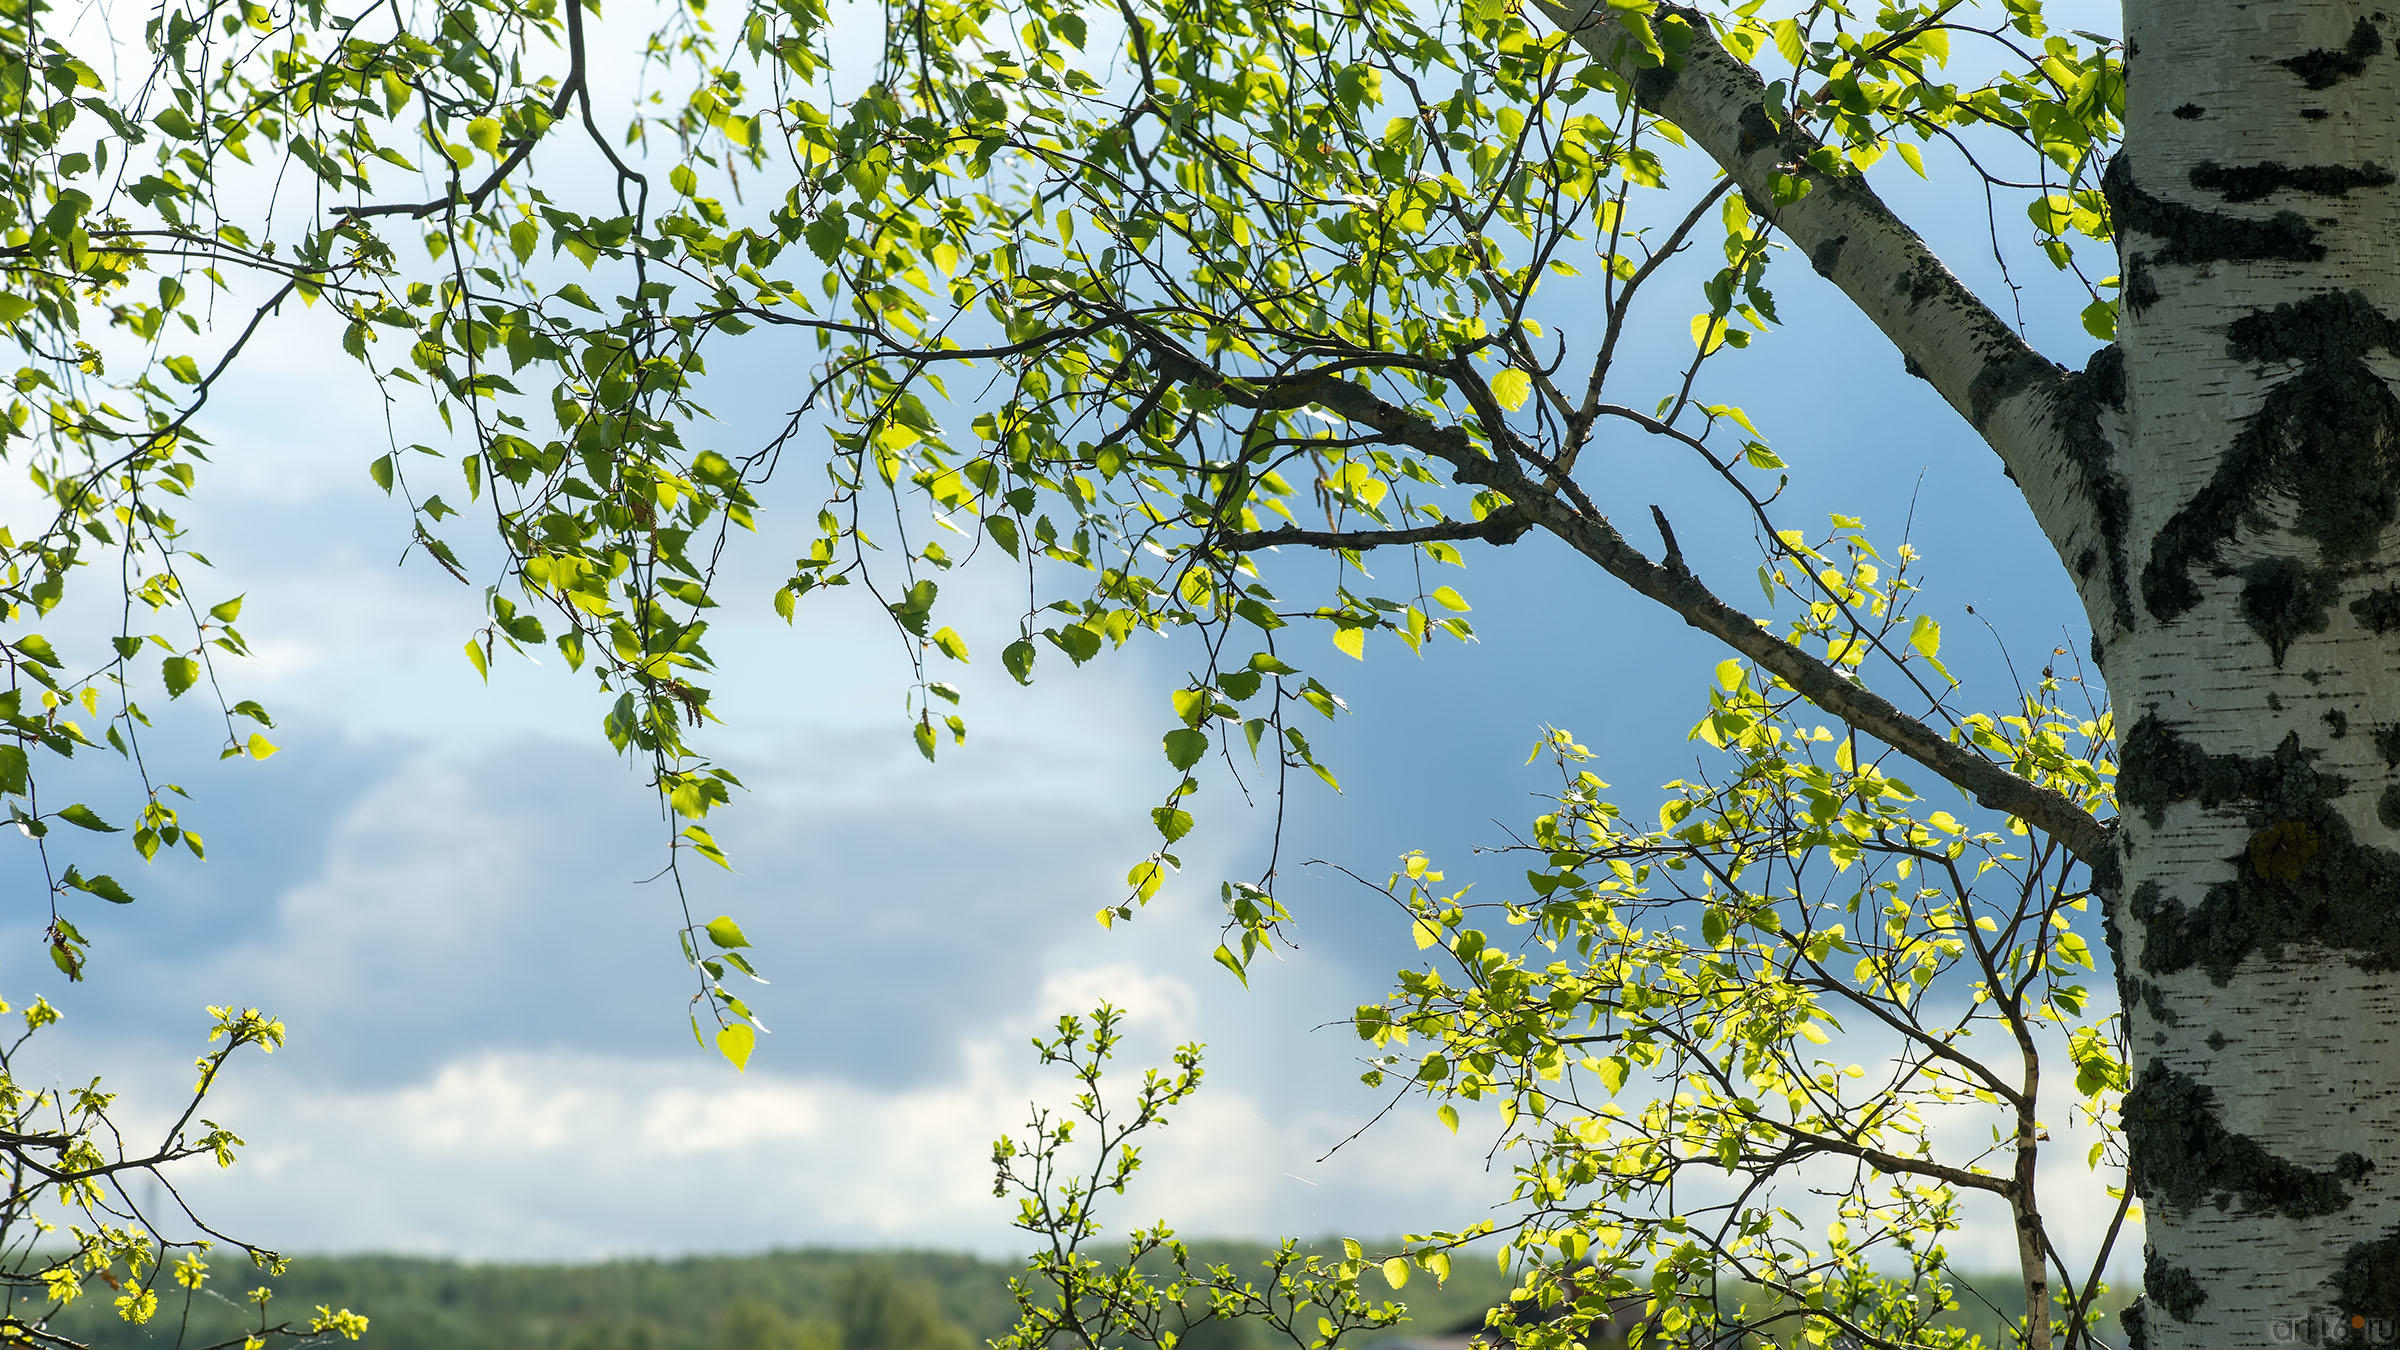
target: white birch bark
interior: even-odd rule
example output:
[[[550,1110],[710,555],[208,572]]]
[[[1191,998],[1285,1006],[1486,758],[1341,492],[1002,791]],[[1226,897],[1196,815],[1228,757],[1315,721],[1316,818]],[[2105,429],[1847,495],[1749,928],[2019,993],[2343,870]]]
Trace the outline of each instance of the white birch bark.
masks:
[[[2103,662],[2125,742],[2122,937],[2138,1080],[2127,1111],[2149,1234],[2143,1340],[2155,1350],[2290,1342],[2393,1343],[2400,1306],[2400,910],[2400,679],[2392,637],[2400,625],[2400,533],[2388,528],[2400,475],[2400,405],[2390,394],[2400,329],[2399,71],[2385,14],[2325,0],[2255,6],[2222,0],[2129,3],[2127,136],[2109,181],[2124,268],[2125,460],[2141,612]]]

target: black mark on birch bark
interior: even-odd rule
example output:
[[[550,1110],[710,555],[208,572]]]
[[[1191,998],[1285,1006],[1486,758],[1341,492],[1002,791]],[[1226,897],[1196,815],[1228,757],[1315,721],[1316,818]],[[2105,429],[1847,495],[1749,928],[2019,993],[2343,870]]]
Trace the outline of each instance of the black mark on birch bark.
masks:
[[[2270,756],[2210,755],[2177,735],[2150,714],[2128,730],[2121,756],[2120,791],[2126,804],[2157,824],[2171,802],[2188,801],[2207,809],[2238,807],[2251,832],[2226,860],[2233,876],[2208,885],[2195,905],[2169,894],[2155,882],[2144,882],[2134,893],[2127,912],[2141,927],[2141,967],[2151,975],[2164,975],[2196,967],[2224,986],[2243,961],[2257,954],[2276,959],[2292,946],[2310,945],[2339,951],[2360,970],[2400,970],[2400,854],[2361,843],[2334,804],[2351,786],[2345,777],[2316,767],[2318,752],[2303,748],[2294,732]]]
[[[2191,1323],[2206,1300],[2206,1289],[2189,1269],[2168,1264],[2153,1249],[2145,1253],[2143,1293],[2146,1299],[2180,1322]]]
[[[2359,165],[2286,165],[2278,164],[2224,165],[2208,161],[2191,170],[2190,179],[2193,188],[2218,194],[2230,204],[2261,201],[2278,192],[2287,191],[2317,196],[2345,197],[2352,190],[2390,186],[2396,179],[2392,171],[2372,162]]]
[[[1746,158],[1760,150],[1775,144],[1783,132],[1759,104],[1753,103],[1745,107],[1737,122],[1737,153]],[[1769,216],[1769,211],[1757,210],[1756,215]]]
[[[2132,983],[2143,1007],[2150,1017],[2162,1026],[2173,1027],[2180,1025],[2180,1015],[2167,1003],[2162,989],[2156,984],[2132,978]],[[2154,883],[2143,883],[2146,889],[2155,893],[2156,887]]]
[[[2400,587],[2384,587],[2372,591],[2353,601],[2349,607],[2351,613],[2368,632],[2380,635],[2400,630]]]
[[[2122,300],[2128,311],[2137,314],[2145,310],[2160,297],[2155,276],[2149,264],[2148,254],[2131,253],[2125,263]]]
[[[2339,50],[2319,48],[2275,63],[2299,76],[2306,88],[2320,90],[2363,73],[2367,60],[2383,51],[2383,42],[2379,29],[2365,17],[2356,20],[2346,44]]]
[[[2192,103],[2187,103],[2174,109],[2172,115],[2180,120],[2196,120],[2204,115],[2205,110],[2202,106]]]
[[[2400,1228],[2380,1238],[2358,1243],[2349,1248],[2331,1281],[2336,1292],[2336,1306],[2346,1318],[2386,1323],[2400,1318]],[[2353,1332],[2348,1343],[2363,1344],[2366,1338]]]
[[[2295,532],[2315,542],[2325,563],[2337,565],[2367,557],[2400,510],[2400,402],[2364,361],[2369,351],[2400,348],[2400,325],[2380,313],[2357,291],[2323,295],[2246,315],[2228,329],[2228,353],[2235,358],[2264,364],[2296,363],[2299,369],[2275,386],[2243,426],[2208,483],[2157,532],[2142,579],[2143,603],[2159,619],[2173,620],[2199,602],[2193,570],[2214,561],[2239,528],[2266,524],[2269,501],[2280,499],[2296,505]]]
[[[2350,1188],[2373,1168],[2364,1156],[2346,1152],[2327,1170],[2312,1169],[2274,1155],[2251,1137],[2228,1130],[2222,1122],[2212,1088],[2153,1059],[2126,1094],[2123,1105],[2123,1128],[2128,1145],[2130,1179],[2144,1199],[2188,1211],[2206,1203],[2224,1210],[2239,1202],[2243,1213],[2310,1219],[2339,1212],[2351,1203]],[[2145,1298],[2167,1306],[2160,1290],[2145,1288]]]
[[[2216,212],[2156,197],[2137,186],[2128,156],[2121,154],[2112,161],[2102,180],[2117,228],[2159,240],[2159,247],[2144,254],[2152,265],[2195,265],[2218,261],[2276,260],[2317,261],[2327,254],[2314,226],[2296,212],[2285,210],[2263,219]]]
[[[2123,407],[2126,393],[2123,353],[2113,343],[2094,353],[2083,371],[2070,377],[2063,388],[2064,415],[2058,418],[2067,455],[2079,473],[2097,519],[2108,572],[2108,587],[2115,619],[2121,628],[2130,628],[2135,621],[2126,538],[2130,517],[2130,487],[2116,466],[2116,454],[2102,427],[2102,412]],[[2088,550],[2077,561],[2078,575],[2088,575],[2098,558],[2087,564]]]
[[[2382,724],[2374,728],[2371,734],[2378,753],[2388,767],[2400,768],[2400,724]]]
[[[2325,631],[2338,588],[2334,579],[2289,557],[2256,560],[2242,569],[2243,586],[2239,603],[2244,622],[2268,644],[2274,664],[2280,668],[2292,643],[2304,635]]]
[[[2269,788],[2269,762],[2231,755],[2213,756],[2175,733],[2154,713],[2146,713],[2126,731],[2120,753],[2119,794],[2125,806],[2141,811],[2152,826],[2162,825],[2167,805],[2192,800],[2207,809],[2260,799]]]
[[[1633,81],[1636,94],[1644,106],[1654,108],[1671,95],[1679,80],[1680,71],[1669,65],[1658,65],[1639,70],[1634,74]]]
[[[1980,430],[2000,404],[2026,390],[2057,382],[2066,372],[2044,357],[2029,351],[2021,351],[1986,360],[1970,382],[1968,391],[1968,414],[1971,422]]]

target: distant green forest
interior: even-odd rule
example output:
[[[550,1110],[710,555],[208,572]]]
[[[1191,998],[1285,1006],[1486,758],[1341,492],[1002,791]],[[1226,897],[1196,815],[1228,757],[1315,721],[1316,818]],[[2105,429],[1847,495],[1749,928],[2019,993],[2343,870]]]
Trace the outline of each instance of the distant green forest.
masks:
[[[296,1258],[274,1286],[273,1315],[303,1323],[318,1304],[352,1308],[372,1319],[361,1350],[974,1350],[1009,1331],[1016,1314],[1006,1284],[1022,1265],[941,1251],[799,1250],[752,1256],[640,1259],[569,1265],[470,1264],[447,1260],[370,1256]],[[221,1276],[186,1310],[179,1290],[162,1290],[160,1314],[145,1328],[120,1323],[98,1288],[52,1324],[61,1332],[107,1350],[162,1350],[175,1344],[206,1345],[231,1337],[256,1319],[244,1296],[252,1280],[225,1287]],[[1476,1316],[1507,1293],[1506,1282],[1488,1262],[1463,1263],[1445,1288],[1422,1276],[1405,1291],[1414,1329],[1452,1325]],[[1181,1342],[1185,1350],[1268,1350],[1269,1338],[1246,1325],[1202,1327]],[[1255,1244],[1194,1244],[1194,1257],[1254,1271],[1269,1249]]]
[[[299,1258],[274,1285],[273,1314],[303,1324],[317,1305],[346,1306],[372,1319],[360,1350],[974,1350],[1009,1331],[1015,1317],[1006,1282],[1020,1266],[953,1253],[910,1251],[799,1250],[752,1256],[630,1260],[570,1265],[470,1264],[447,1260],[370,1256]],[[116,1320],[104,1298],[90,1296],[52,1324],[55,1330],[106,1350],[151,1350],[218,1343],[256,1323],[242,1285],[219,1280],[186,1307],[177,1289],[147,1327]],[[1408,1304],[1411,1320],[1381,1336],[1436,1334],[1471,1324],[1508,1293],[1508,1282],[1488,1260],[1461,1260],[1446,1286],[1421,1275],[1395,1297]],[[1959,1291],[1958,1322],[1981,1332],[1987,1345],[2002,1345],[2000,1309],[2014,1302],[2013,1282],[2001,1277]],[[1182,1340],[1178,1350],[1273,1350],[1264,1329],[1244,1323],[1204,1325]],[[1253,1272],[1269,1249],[1258,1244],[1195,1244],[1194,1257]],[[2130,1299],[2128,1291],[2111,1291],[2110,1313]]]

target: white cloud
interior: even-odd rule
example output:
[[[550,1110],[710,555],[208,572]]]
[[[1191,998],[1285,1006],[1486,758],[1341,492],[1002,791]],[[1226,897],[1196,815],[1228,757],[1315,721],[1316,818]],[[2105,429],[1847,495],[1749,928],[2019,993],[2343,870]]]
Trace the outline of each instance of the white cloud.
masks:
[[[1022,1035],[1046,1020],[1058,997],[1127,992],[1128,1020],[1144,1042],[1174,1035],[1193,1010],[1181,982],[1130,966],[1060,973],[992,1030],[965,1036],[960,1071],[937,1082],[888,1089],[811,1075],[733,1074],[696,1056],[654,1057],[586,1053],[468,1052],[403,1085],[326,1087],[253,1064],[234,1077],[212,1109],[247,1126],[250,1149],[234,1172],[200,1178],[188,1191],[214,1224],[292,1247],[437,1252],[492,1259],[592,1257],[631,1250],[711,1250],[827,1242],[962,1246],[996,1254],[1021,1249],[1010,1204],[992,1199],[989,1141],[1021,1126],[1029,1099],[1063,1103],[1071,1082],[1036,1065]],[[1192,1234],[1383,1233],[1435,1218],[1470,1218],[1490,1196],[1479,1170],[1441,1166],[1466,1150],[1429,1121],[1396,1120],[1325,1164],[1314,1159],[1357,1124],[1341,1112],[1209,1087],[1144,1147],[1146,1174],[1129,1196],[1104,1200],[1112,1229],[1163,1218]],[[1129,1056],[1121,1092],[1139,1075]]]
[[[1055,973],[1043,980],[1035,1000],[1035,1007],[1056,1009],[1064,1013],[1096,1008],[1104,1002],[1124,1013],[1129,1025],[1148,1031],[1160,1040],[1181,1041],[1190,1037],[1198,1021],[1199,999],[1196,991],[1183,979],[1123,961]]]
[[[690,987],[672,942],[672,895],[632,883],[655,867],[664,827],[631,773],[602,751],[521,738],[468,753],[437,747],[338,741],[339,793],[303,774],[245,771],[250,797],[211,839],[216,861],[103,935],[103,979],[62,994],[76,1048],[106,1066],[132,1108],[179,1085],[201,1002],[261,1003],[291,1024],[290,1046],[233,1072],[210,1110],[253,1144],[236,1171],[197,1179],[196,1202],[220,1226],[290,1249],[375,1249],[523,1258],[815,1242],[901,1242],[1011,1249],[1010,1210],[990,1198],[989,1141],[1022,1125],[1027,1101],[1068,1097],[1069,1080],[1036,1064],[1028,1039],[1105,999],[1128,1015],[1118,1091],[1188,1038],[1212,1041],[1209,1084],[1146,1149],[1149,1177],[1111,1212],[1118,1225],[1163,1218],[1196,1233],[1381,1232],[1471,1219],[1490,1196],[1475,1142],[1399,1120],[1320,1164],[1381,1102],[1356,1087],[1345,1030],[1308,1035],[1374,992],[1336,958],[1313,950],[1261,965],[1247,994],[1206,956],[1216,941],[1215,878],[1244,837],[1240,819],[1184,842],[1188,873],[1113,934],[1092,923],[1146,839],[1153,740],[1107,682],[1085,675],[1078,737],[1060,743],[987,738],[934,768],[888,738],[854,732],[752,747],[784,763],[729,812],[721,830],[743,871],[692,873],[696,909],[739,914],[774,985],[748,992],[773,1028],[742,1077],[693,1047],[679,1013]]]

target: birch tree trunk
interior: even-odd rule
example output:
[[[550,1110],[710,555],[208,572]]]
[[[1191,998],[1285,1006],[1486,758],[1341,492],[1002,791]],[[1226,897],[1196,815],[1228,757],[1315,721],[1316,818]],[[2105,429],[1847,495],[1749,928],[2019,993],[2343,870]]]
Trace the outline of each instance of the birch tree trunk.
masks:
[[[2127,131],[2107,181],[2122,263],[2121,378],[2104,381],[2126,491],[2131,623],[2094,622],[2123,742],[2119,954],[2136,1068],[2124,1116],[2148,1232],[2145,1291],[2128,1339],[2156,1350],[2296,1343],[2391,1344],[2400,1334],[2400,679],[2400,534],[2390,530],[2400,498],[2400,208],[2392,166],[2400,163],[2400,70],[2386,13],[2335,3],[2137,0],[2127,5]]]

